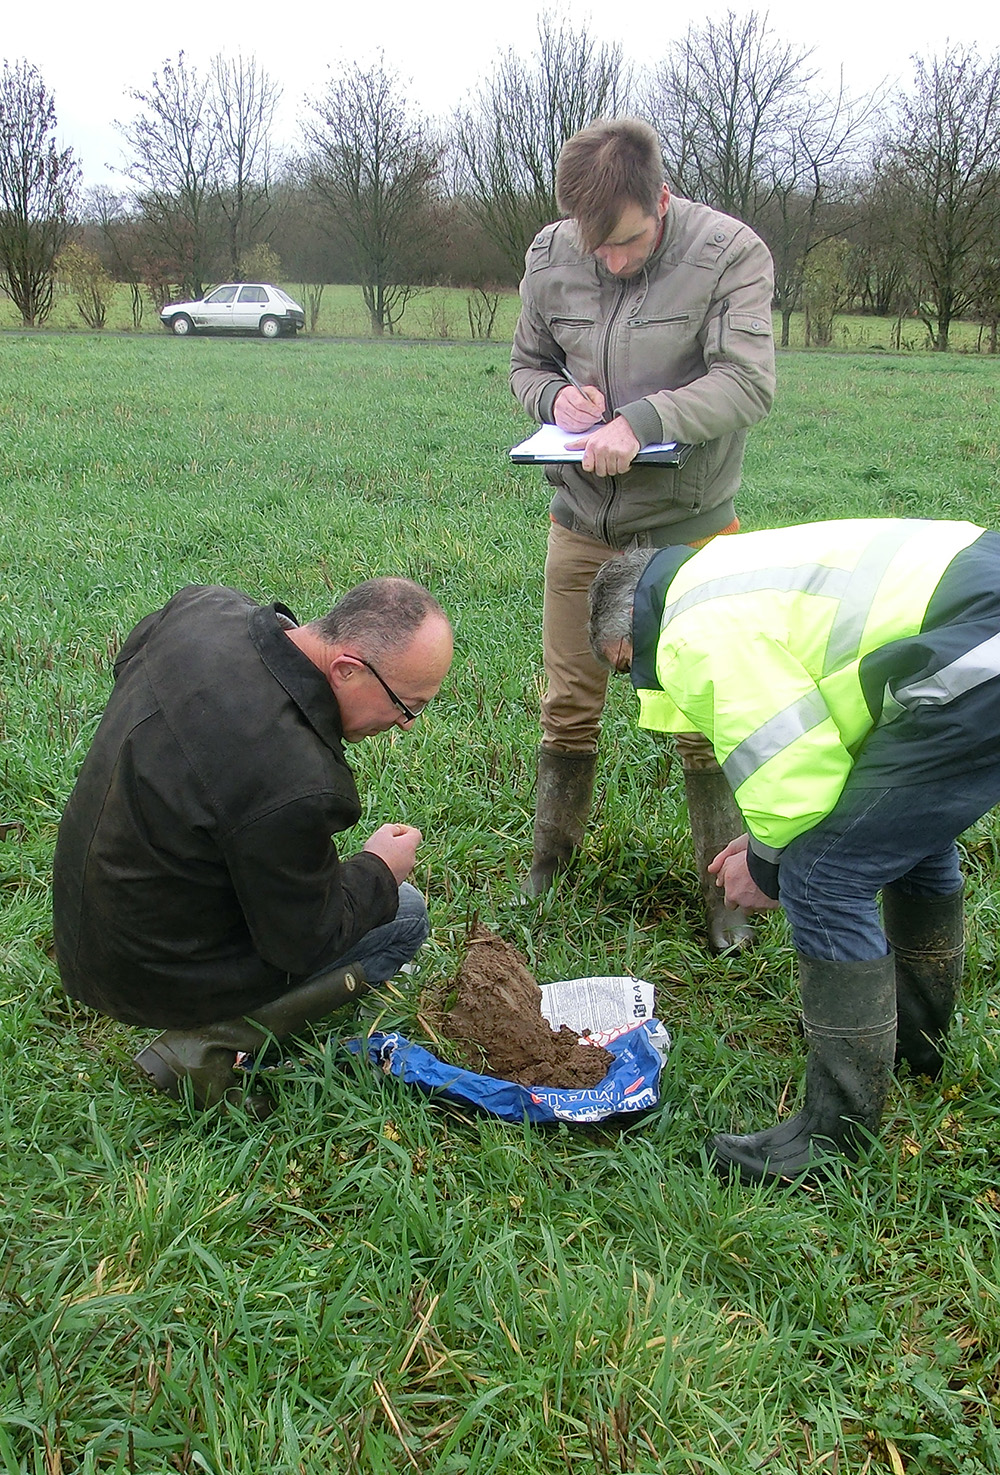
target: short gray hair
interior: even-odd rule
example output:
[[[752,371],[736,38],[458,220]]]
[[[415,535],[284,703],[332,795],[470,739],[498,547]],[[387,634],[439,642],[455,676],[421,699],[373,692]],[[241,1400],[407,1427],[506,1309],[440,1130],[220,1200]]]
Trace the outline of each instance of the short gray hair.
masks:
[[[435,598],[422,586],[402,577],[386,576],[369,580],[347,591],[329,613],[310,622],[308,627],[326,644],[348,641],[358,646],[358,655],[373,659],[389,656],[406,647],[427,619],[435,616],[448,625],[447,616]]]
[[[658,549],[652,548],[633,548],[610,560],[601,566],[590,586],[588,631],[591,648],[596,660],[605,668],[611,665],[605,654],[605,646],[632,640],[632,619],[636,587]]]

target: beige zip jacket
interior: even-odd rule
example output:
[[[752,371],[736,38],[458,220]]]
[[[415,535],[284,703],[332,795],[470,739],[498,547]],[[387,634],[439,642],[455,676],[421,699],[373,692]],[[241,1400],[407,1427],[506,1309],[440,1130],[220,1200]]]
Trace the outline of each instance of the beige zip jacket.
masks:
[[[545,474],[556,490],[550,508],[557,523],[615,546],[661,546],[704,539],[733,522],[733,496],[739,486],[746,430],[770,412],[775,384],[772,326],[773,266],[768,248],[748,226],[706,206],[671,195],[662,238],[638,276],[619,281],[593,255],[581,253],[572,220],[546,226],[529,246],[511,362],[511,388],[529,415],[541,423],[551,420],[554,399],[567,382],[557,367],[564,364],[575,380],[601,388],[609,408],[626,418],[641,444],[676,440],[697,445],[683,468],[636,466],[624,475],[602,479],[574,465],[547,466]]]

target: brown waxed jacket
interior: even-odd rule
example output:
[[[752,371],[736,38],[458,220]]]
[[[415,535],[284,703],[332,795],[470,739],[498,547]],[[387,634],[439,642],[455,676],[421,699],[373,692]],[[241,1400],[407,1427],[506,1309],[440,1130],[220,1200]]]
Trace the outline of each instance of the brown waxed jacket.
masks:
[[[529,246],[511,362],[511,388],[528,413],[539,422],[551,421],[554,399],[567,382],[556,367],[564,363],[576,381],[600,387],[610,408],[626,418],[641,444],[676,440],[697,445],[683,468],[636,466],[624,475],[602,479],[573,464],[546,467],[546,475],[555,488],[551,515],[564,526],[619,547],[687,542],[710,536],[733,521],[733,496],[739,485],[746,429],[769,413],[775,388],[772,324],[773,267],[767,247],[747,225],[706,206],[671,195],[662,238],[640,273],[623,281],[610,274],[594,255],[581,252],[572,220],[546,226]]]

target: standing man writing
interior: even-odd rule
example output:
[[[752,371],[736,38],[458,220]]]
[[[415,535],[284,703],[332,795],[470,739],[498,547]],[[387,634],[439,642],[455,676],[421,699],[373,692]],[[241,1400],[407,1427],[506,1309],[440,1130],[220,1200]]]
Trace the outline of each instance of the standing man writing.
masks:
[[[639,694],[641,726],[660,731],[697,730],[708,735],[746,818],[748,834],[732,837],[709,868],[732,902],[754,910],[784,906],[797,956],[807,1057],[804,1108],[792,1118],[750,1135],[717,1134],[707,1146],[714,1166],[748,1180],[814,1178],[836,1152],[853,1158],[879,1126],[894,1063],[937,1077],[942,1068],[943,1040],[955,1007],[963,960],[962,882],[955,838],[1000,801],[1000,536],[966,522],[859,519],[758,532],[692,549],[636,550],[608,563],[593,582],[590,632],[595,655],[630,677]]]
[[[402,578],[378,578],[349,590],[329,614],[301,627],[282,605],[259,607],[239,591],[219,586],[186,588],[132,630],[115,665],[115,687],[62,818],[54,862],[54,928],[59,971],[69,995],[122,1022],[165,1030],[135,1058],[157,1087],[177,1096],[186,1080],[202,1106],[237,1093],[236,1052],[254,1053],[270,1035],[282,1038],[356,997],[363,983],[387,980],[413,956],[428,934],[426,906],[407,878],[413,867],[421,831],[404,823],[384,823],[350,859],[340,860],[332,836],[357,822],[362,808],[343,747],[397,726],[407,732],[440,687],[452,659],[452,633],[445,613],[425,589]]]
[[[543,228],[528,249],[511,364],[512,390],[532,418],[580,433],[583,463],[548,466],[545,473],[554,488],[545,576],[543,643],[547,687],[542,706],[533,856],[525,891],[540,896],[582,840],[591,803],[607,675],[593,658],[586,637],[588,587],[609,554],[629,547],[702,542],[738,527],[732,499],[739,485],[746,429],[768,414],[775,389],[771,312],[774,273],[768,249],[747,225],[704,206],[669,195],[656,133],[639,119],[597,122],[566,141],[557,168],[557,200],[569,218]],[[707,745],[695,737],[681,744],[688,804],[712,947],[719,951],[745,940],[748,932],[740,910],[726,907],[707,872],[707,863],[739,825],[730,790]],[[632,466],[641,446],[662,441],[696,445],[684,467]]]

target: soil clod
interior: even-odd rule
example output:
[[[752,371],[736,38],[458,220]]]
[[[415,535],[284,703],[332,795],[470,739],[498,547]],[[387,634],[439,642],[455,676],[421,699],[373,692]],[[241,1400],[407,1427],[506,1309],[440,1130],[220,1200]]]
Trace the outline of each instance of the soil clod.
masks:
[[[456,977],[454,1001],[441,1018],[442,1029],[462,1047],[469,1068],[528,1087],[537,1086],[590,1089],[607,1075],[614,1057],[602,1047],[579,1043],[579,1032],[564,1026],[555,1032],[540,1012],[541,992],[519,951],[478,923],[470,933],[466,956]]]

